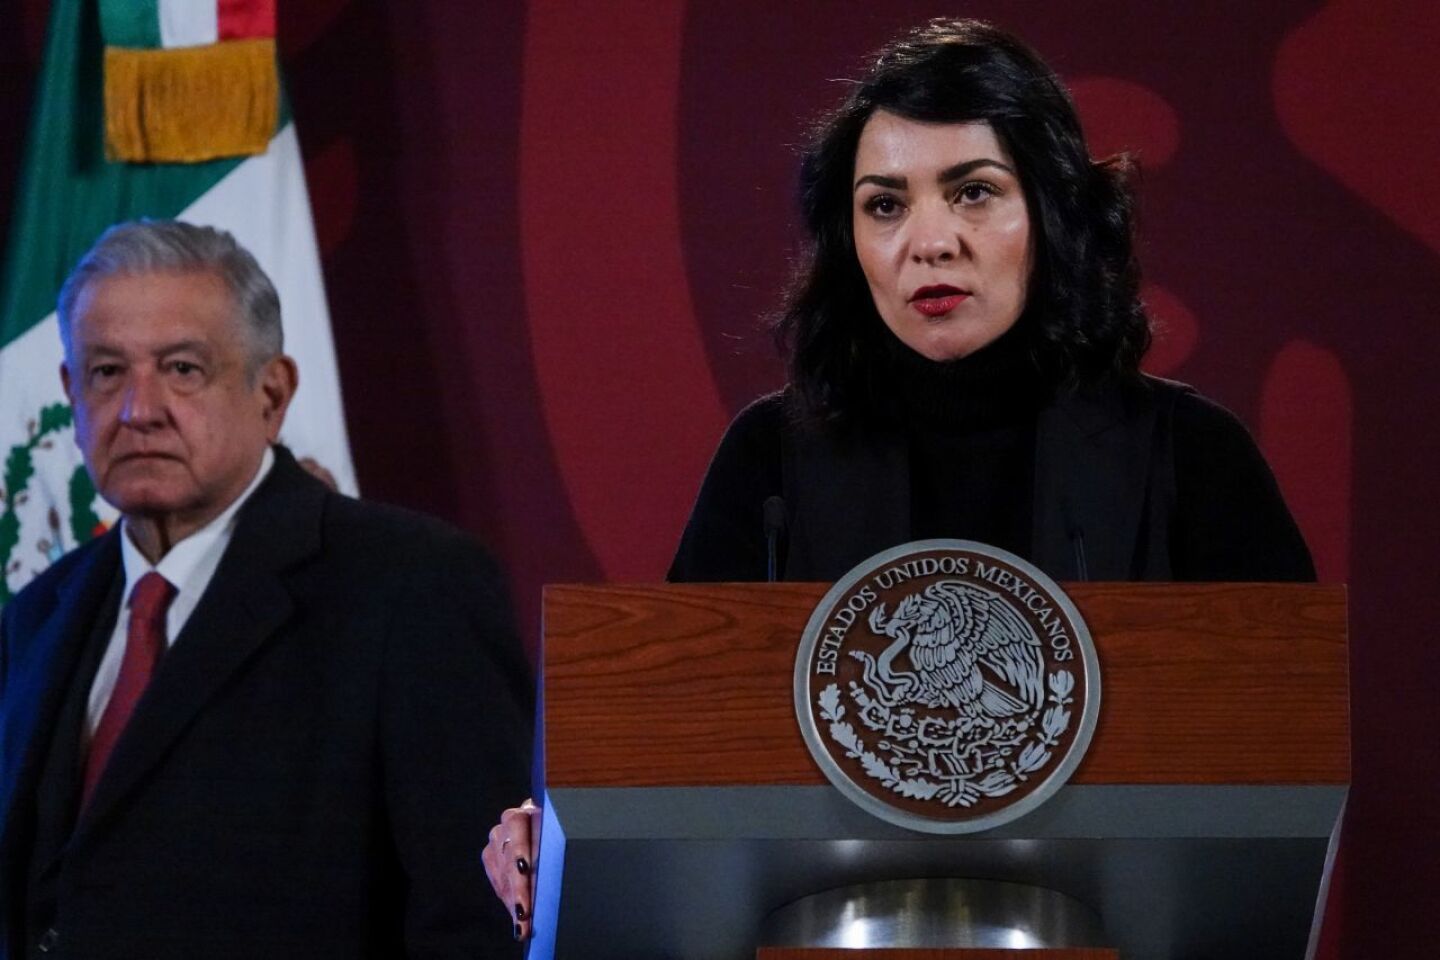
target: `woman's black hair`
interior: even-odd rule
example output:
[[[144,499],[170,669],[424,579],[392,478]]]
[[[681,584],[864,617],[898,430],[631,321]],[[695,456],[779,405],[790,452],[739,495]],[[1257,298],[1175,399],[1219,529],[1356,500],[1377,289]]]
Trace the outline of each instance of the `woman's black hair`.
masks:
[[[1072,99],[1051,69],[1027,45],[996,27],[978,20],[934,20],[881,49],[870,70],[841,105],[817,124],[801,166],[800,203],[811,243],[777,322],[777,334],[789,359],[792,396],[804,417],[829,420],[863,418],[878,407],[883,358],[890,356],[889,335],[877,313],[855,252],[852,227],[852,180],[859,139],[866,122],[878,109],[921,122],[988,122],[1014,161],[1027,202],[1033,236],[1033,267],[1019,331],[1039,372],[1051,385],[1072,387],[1110,377],[1134,377],[1150,341],[1149,324],[1138,295],[1139,269],[1133,253],[1132,198],[1128,183],[1135,168],[1127,155],[1096,162],[1090,158]]]

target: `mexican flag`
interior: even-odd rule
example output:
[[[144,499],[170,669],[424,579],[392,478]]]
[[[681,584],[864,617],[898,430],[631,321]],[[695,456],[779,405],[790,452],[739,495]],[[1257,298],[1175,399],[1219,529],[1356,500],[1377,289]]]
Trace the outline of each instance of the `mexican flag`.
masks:
[[[114,510],[96,496],[73,442],[72,418],[57,375],[62,356],[55,313],[55,299],[67,271],[104,229],[115,222],[143,217],[179,219],[229,230],[254,255],[280,291],[287,352],[298,361],[302,385],[288,414],[282,439],[299,457],[311,457],[330,471],[344,492],[356,492],[329,320],[298,142],[276,77],[273,0],[52,0],[49,33],[12,228],[0,272],[0,603],[61,555],[116,521]]]

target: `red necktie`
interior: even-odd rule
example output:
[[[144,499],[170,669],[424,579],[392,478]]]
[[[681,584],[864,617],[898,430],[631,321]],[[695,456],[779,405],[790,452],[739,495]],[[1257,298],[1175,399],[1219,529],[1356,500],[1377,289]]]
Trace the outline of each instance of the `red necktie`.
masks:
[[[165,649],[166,611],[177,590],[162,576],[154,571],[144,574],[135,585],[131,593],[126,645],[116,685],[92,737],[83,783],[82,808],[87,803],[117,741],[149,681],[156,663]]]

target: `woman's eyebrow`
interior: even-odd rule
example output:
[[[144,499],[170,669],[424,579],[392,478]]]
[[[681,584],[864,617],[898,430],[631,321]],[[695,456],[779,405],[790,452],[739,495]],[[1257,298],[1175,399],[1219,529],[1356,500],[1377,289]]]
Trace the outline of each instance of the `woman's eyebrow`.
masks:
[[[908,186],[908,179],[902,176],[890,176],[878,174],[868,174],[859,178],[855,183],[853,190],[867,183],[872,183],[885,188],[903,190]]]
[[[997,168],[1011,175],[1016,176],[1014,169],[998,160],[984,157],[958,163],[941,171],[937,178],[937,183],[946,183],[966,176],[979,168],[988,166]]]
[[[946,183],[962,178],[982,167],[993,167],[1014,176],[1018,176],[1012,167],[996,159],[983,157],[957,163],[941,171],[937,177],[937,183]],[[868,174],[856,179],[854,190],[867,183],[874,184],[885,188],[902,190],[908,187],[908,179],[902,176],[892,176],[880,174]]]

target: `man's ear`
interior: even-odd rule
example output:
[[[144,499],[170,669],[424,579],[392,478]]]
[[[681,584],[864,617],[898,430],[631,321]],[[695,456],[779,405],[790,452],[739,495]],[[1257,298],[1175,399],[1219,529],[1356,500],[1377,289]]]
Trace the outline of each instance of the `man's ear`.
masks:
[[[263,403],[262,414],[267,424],[267,434],[270,442],[274,443],[278,438],[285,415],[298,387],[298,369],[294,360],[285,354],[266,361],[258,375],[257,389],[260,393]]]
[[[62,362],[59,367],[59,373],[64,392],[72,407],[74,407],[76,402],[75,397],[72,391],[73,386],[67,360]]]

